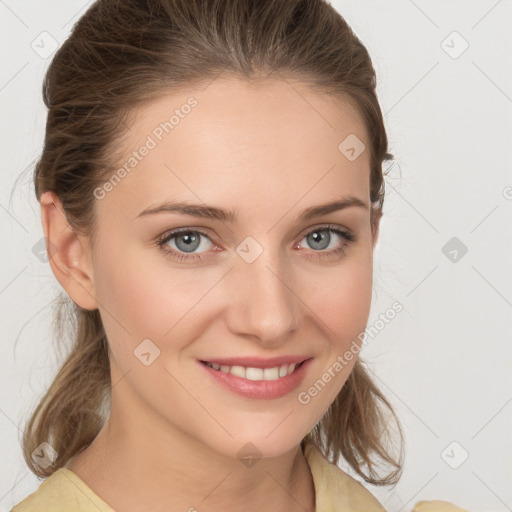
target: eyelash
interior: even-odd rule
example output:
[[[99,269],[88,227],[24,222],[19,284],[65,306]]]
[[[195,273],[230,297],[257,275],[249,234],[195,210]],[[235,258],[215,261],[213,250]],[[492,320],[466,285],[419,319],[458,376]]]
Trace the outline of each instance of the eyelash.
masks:
[[[174,229],[171,233],[166,233],[159,238],[156,243],[159,248],[171,259],[181,261],[185,260],[194,261],[204,260],[210,257],[197,254],[187,254],[175,251],[167,246],[165,244],[180,234],[186,234],[190,233],[203,235],[211,241],[210,236],[205,232],[199,229],[187,228]],[[329,231],[339,236],[344,241],[339,248],[328,251],[313,251],[318,254],[312,257],[307,255],[308,258],[317,258],[321,259],[344,255],[346,247],[357,241],[357,237],[350,231],[340,229],[339,226],[329,224],[317,227],[306,233],[302,238],[304,238],[317,231]]]

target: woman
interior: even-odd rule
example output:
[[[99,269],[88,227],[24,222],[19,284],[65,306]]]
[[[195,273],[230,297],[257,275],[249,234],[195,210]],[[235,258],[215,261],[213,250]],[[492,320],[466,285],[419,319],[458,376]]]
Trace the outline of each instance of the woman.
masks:
[[[361,478],[374,485],[393,485],[400,478],[404,454],[390,451],[392,408],[365,370],[359,355],[371,305],[373,255],[384,201],[383,161],[392,159],[375,90],[375,73],[368,53],[340,15],[325,0],[249,1],[233,0],[98,0],[88,9],[54,57],[44,83],[44,100],[49,109],[44,150],[36,168],[35,182],[51,269],[71,301],[75,345],[26,427],[22,446],[29,469],[47,481],[12,510],[151,511],[243,509],[247,511],[384,511],[382,505],[365,487],[335,465],[341,455]],[[462,510],[446,502],[421,502],[413,510]]]

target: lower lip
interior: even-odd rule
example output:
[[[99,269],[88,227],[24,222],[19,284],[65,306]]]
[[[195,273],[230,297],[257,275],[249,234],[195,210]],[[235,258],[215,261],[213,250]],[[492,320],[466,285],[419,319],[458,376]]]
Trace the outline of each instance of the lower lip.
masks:
[[[219,383],[237,395],[247,398],[270,400],[282,397],[293,391],[300,385],[312,360],[310,359],[304,362],[290,374],[277,380],[267,381],[263,380],[259,381],[254,381],[238,377],[231,374],[216,370],[199,361],[198,364],[207,371],[215,381]]]

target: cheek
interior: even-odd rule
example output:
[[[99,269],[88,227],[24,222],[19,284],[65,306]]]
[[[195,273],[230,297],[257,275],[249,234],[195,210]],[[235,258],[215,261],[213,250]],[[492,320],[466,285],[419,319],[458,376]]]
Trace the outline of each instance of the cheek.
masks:
[[[165,264],[164,255],[161,264],[152,264],[146,249],[140,251],[118,250],[103,251],[104,257],[97,259],[98,263],[95,269],[96,289],[96,296],[99,303],[102,318],[113,353],[119,358],[123,352],[125,361],[130,363],[135,348],[145,339],[150,339],[163,352],[172,339],[173,350],[181,348],[200,326],[200,320],[194,308],[200,309],[200,301],[218,278],[206,272],[199,272],[188,269],[169,269]]]
[[[372,258],[364,255],[359,258],[355,258],[340,265],[338,269],[325,274],[323,278],[315,280],[315,291],[306,302],[313,312],[322,320],[325,325],[327,337],[332,340],[334,335],[334,343],[340,349],[351,342],[366,326],[370,310],[372,294]]]
[[[341,264],[336,272],[331,272],[329,279],[316,280],[315,292],[310,295],[307,304],[314,313],[314,321],[324,334],[326,342],[320,346],[322,352],[318,354],[318,360],[309,378],[302,387],[297,397],[298,402],[309,415],[313,422],[322,416],[339,393],[356,364],[363,339],[360,335],[366,329],[371,304],[372,282],[372,267],[370,258],[365,257]],[[320,293],[319,286],[323,284],[323,293]]]

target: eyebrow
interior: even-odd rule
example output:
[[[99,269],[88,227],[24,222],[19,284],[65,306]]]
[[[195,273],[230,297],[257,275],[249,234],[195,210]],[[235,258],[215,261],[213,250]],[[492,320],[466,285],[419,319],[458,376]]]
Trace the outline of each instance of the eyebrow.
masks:
[[[217,220],[234,224],[238,222],[238,216],[236,211],[221,208],[202,204],[195,204],[184,202],[165,203],[147,208],[138,214],[135,218],[161,213],[176,213],[201,218]],[[351,207],[359,207],[364,209],[368,209],[368,204],[354,196],[348,196],[338,200],[308,208],[301,213],[298,220],[303,221],[309,220],[313,218]]]

